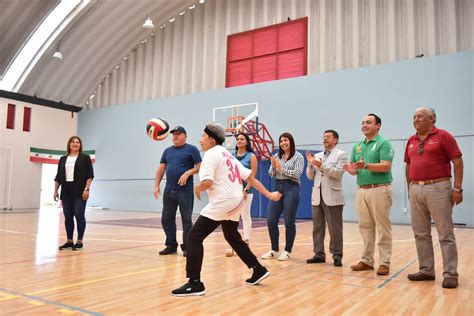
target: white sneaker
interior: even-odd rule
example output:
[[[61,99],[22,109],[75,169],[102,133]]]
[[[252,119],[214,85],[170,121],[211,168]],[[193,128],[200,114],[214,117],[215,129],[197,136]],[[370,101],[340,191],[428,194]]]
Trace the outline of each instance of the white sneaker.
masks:
[[[279,256],[278,259],[280,261],[285,261],[290,260],[290,253],[286,251],[282,251]]]
[[[278,252],[271,250],[261,256],[262,259],[276,259],[278,254]]]

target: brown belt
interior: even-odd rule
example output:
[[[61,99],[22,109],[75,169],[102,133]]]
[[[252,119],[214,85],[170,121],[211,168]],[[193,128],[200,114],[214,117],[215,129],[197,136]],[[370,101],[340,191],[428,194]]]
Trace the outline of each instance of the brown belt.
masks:
[[[410,184],[422,184],[420,185],[432,184],[445,181],[450,181],[450,177],[443,177],[445,178],[440,178],[429,180],[423,180],[411,181]]]
[[[374,184],[360,185],[359,188],[364,189],[377,188],[375,187],[387,186],[391,184],[389,183],[384,183],[380,184]]]

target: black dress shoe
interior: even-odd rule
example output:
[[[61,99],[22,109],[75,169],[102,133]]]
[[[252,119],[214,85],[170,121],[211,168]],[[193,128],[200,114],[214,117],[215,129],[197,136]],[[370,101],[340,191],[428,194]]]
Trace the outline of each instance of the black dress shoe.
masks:
[[[163,249],[163,250],[159,252],[159,255],[163,255],[176,254],[177,252],[177,248],[175,248],[167,246],[167,247]]]
[[[338,258],[335,258],[334,261],[334,266],[338,267],[342,267],[342,259]]]
[[[324,263],[326,262],[325,258],[317,257],[318,256],[314,256],[311,258],[306,260],[306,261],[308,264],[317,263]]]

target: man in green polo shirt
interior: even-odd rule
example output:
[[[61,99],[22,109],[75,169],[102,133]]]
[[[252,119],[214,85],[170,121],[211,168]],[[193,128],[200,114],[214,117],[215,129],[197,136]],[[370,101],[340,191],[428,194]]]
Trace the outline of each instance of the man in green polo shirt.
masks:
[[[379,250],[379,267],[377,271],[377,275],[385,275],[389,274],[390,261],[392,250],[391,224],[389,215],[392,202],[392,193],[391,184],[392,180],[391,169],[394,152],[390,142],[382,137],[379,133],[381,126],[381,118],[374,114],[368,114],[362,121],[362,129],[365,139],[355,145],[352,151],[350,163],[343,168],[352,175],[357,175],[357,183],[359,187],[356,196],[356,209],[359,219],[359,228],[364,244],[361,261],[356,265],[350,266],[353,271],[374,270],[374,257],[376,233],[378,238],[377,243]]]

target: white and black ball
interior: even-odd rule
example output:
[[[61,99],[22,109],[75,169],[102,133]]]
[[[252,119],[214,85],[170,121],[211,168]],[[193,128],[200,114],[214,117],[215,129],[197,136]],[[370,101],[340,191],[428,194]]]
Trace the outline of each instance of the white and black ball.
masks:
[[[165,120],[161,118],[153,118],[148,121],[146,128],[148,136],[153,140],[158,141],[164,140],[168,135],[170,129],[169,125],[166,120]]]

